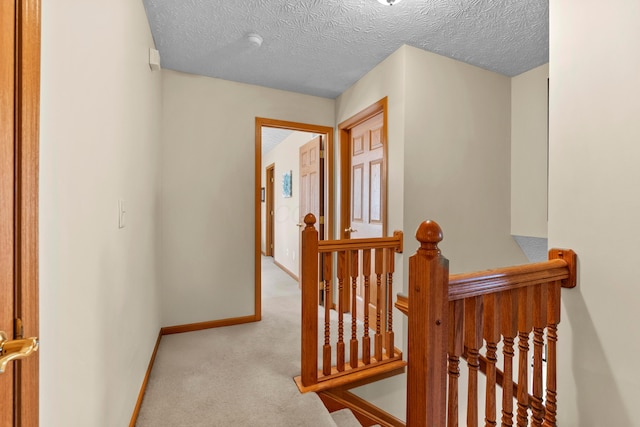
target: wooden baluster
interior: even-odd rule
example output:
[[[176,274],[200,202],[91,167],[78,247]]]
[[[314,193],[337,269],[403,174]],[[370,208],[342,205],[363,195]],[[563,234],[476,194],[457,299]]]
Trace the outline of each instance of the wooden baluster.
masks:
[[[502,404],[502,419],[501,426],[507,427],[513,426],[513,401],[514,397],[513,380],[513,358],[515,354],[514,349],[514,342],[518,332],[518,299],[516,290],[510,290],[502,293],[500,298],[501,316],[501,330],[503,337],[504,370],[502,391],[503,395]]]
[[[366,249],[362,251],[363,257],[362,266],[362,270],[364,278],[364,318],[364,333],[362,346],[363,346],[362,362],[366,365],[370,364],[370,353],[371,355],[370,346],[371,346],[369,332],[369,316],[370,294],[370,284],[371,262],[371,249]]]
[[[318,233],[314,226],[316,220],[314,215],[308,213],[304,219],[306,226],[302,233],[302,243],[301,294],[302,304],[301,353],[302,357],[301,364],[301,381],[304,386],[310,386],[317,383],[318,377],[318,255]]]
[[[467,364],[469,369],[467,413],[467,427],[478,427],[478,373],[480,365],[479,358],[479,350],[483,344],[483,339],[482,335],[483,327],[483,296],[473,297],[465,299],[465,318],[464,322],[465,330],[465,347],[467,347]]]
[[[325,311],[324,332],[323,361],[323,374],[326,376],[331,374],[331,356],[330,333],[330,311],[333,299],[332,296],[332,253],[325,253],[324,256],[324,304]]]
[[[500,315],[499,311],[500,307],[499,294],[493,293],[484,296],[484,336],[486,343],[487,350],[486,355],[487,360],[486,375],[486,395],[485,418],[485,426],[497,426],[496,415],[496,382],[497,345],[500,340]]]
[[[518,289],[518,328],[519,332],[518,337],[519,363],[517,397],[517,427],[528,427],[529,388],[528,375],[529,334],[533,325],[532,313],[533,297],[531,286]]]
[[[444,426],[446,422],[447,342],[448,332],[448,260],[441,255],[437,245],[442,239],[442,232],[438,224],[432,221],[426,221],[419,226],[416,237],[420,243],[420,249],[409,259],[409,299],[411,306],[408,322],[407,412],[406,425],[413,427],[437,427]]]
[[[557,381],[556,377],[557,359],[557,326],[560,321],[560,316],[561,306],[560,302],[561,292],[561,281],[548,284],[547,307],[547,341],[548,345],[547,352],[547,377],[545,407],[545,417],[543,423],[543,427],[556,427],[557,403]]]
[[[544,419],[543,392],[543,360],[544,338],[544,329],[547,323],[547,304],[548,284],[541,284],[536,286],[533,291],[533,297],[534,303],[533,307],[534,359],[532,399],[531,405],[532,409],[532,427],[541,427]]]
[[[464,344],[464,300],[449,301],[449,323],[448,346],[448,400],[447,427],[457,427],[459,415],[458,402],[458,382],[460,375],[459,361],[463,352]]]
[[[352,321],[351,328],[350,355],[350,364],[351,368],[358,368],[358,352],[357,323],[357,301],[356,297],[357,293],[358,267],[358,261],[359,255],[358,250],[350,251],[350,264],[351,286],[351,311]]]
[[[346,261],[346,252],[341,250],[338,254],[338,330],[337,355],[336,367],[339,372],[345,371],[345,354],[344,331],[344,320],[343,316],[344,310],[344,281],[346,277],[348,279]]]
[[[381,315],[383,307],[382,304],[383,298],[382,300],[383,293],[382,282],[384,269],[383,258],[384,254],[384,250],[380,248],[376,248],[374,253],[375,255],[375,262],[374,269],[376,277],[376,331],[374,341],[374,356],[377,362],[382,361],[382,346],[383,342],[382,337],[382,320]]]
[[[393,325],[393,279],[395,255],[393,249],[387,249],[386,259],[387,277],[387,302],[386,306],[387,310],[387,336],[386,351],[389,358],[393,358],[395,355],[395,347]]]

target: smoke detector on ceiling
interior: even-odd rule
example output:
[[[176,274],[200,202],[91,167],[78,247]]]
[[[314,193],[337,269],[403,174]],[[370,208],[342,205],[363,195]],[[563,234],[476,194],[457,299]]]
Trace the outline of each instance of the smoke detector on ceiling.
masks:
[[[263,44],[263,39],[260,35],[253,33],[247,35],[247,39],[251,45],[255,47],[259,47]]]
[[[378,0],[378,2],[384,5],[392,6],[401,2],[403,0]]]

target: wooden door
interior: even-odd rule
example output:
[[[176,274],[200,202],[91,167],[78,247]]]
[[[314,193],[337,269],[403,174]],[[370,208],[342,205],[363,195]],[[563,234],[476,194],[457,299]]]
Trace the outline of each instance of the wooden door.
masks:
[[[351,175],[350,179],[351,195],[351,215],[350,228],[348,237],[354,238],[377,237],[383,237],[384,205],[385,201],[383,197],[386,179],[384,175],[384,152],[383,115],[381,113],[352,128],[350,137],[351,141]]]
[[[274,236],[275,222],[274,193],[275,189],[275,164],[271,164],[266,169],[266,205],[265,209],[266,221],[266,234],[265,255],[273,257],[274,255],[275,240]]]
[[[0,71],[0,132],[0,285],[0,330],[5,332],[9,335],[13,332],[14,291],[14,181],[14,78],[15,63],[14,58],[15,28],[15,3],[3,1],[0,5]],[[13,406],[14,398],[13,393],[14,367],[10,365],[5,373],[0,375],[0,426],[13,426],[13,411],[9,409]]]
[[[316,227],[318,230],[319,239],[324,239],[324,166],[323,157],[321,153],[323,149],[323,140],[322,136],[317,136],[300,147],[299,152],[300,171],[299,172],[300,177],[299,182],[300,187],[299,198],[299,219],[298,226],[303,228],[304,218],[309,212],[316,216]],[[299,248],[299,255],[301,252],[301,239]],[[301,265],[299,271],[302,272]]]
[[[40,0],[9,0],[0,2],[0,280],[0,330],[5,332],[8,339],[13,340],[38,335],[37,243],[37,211],[38,155],[40,51]],[[0,373],[0,426],[38,426],[38,359],[36,353],[27,359],[9,362],[4,373]]]
[[[316,215],[316,227],[320,230],[320,226],[324,222],[321,218],[322,214],[321,209],[320,185],[321,181],[320,177],[322,169],[320,166],[320,151],[322,148],[322,136],[318,136],[300,147],[300,194],[299,205],[300,203],[299,223],[304,224],[304,217],[309,213]],[[319,237],[324,234],[319,232]]]
[[[344,238],[358,238],[383,237],[386,230],[385,222],[386,210],[386,130],[384,124],[384,111],[380,111],[359,122],[349,129],[349,159],[349,221],[348,226],[344,231]],[[369,286],[369,319],[376,319],[378,289],[376,285],[375,266],[372,261]],[[364,280],[360,280],[356,289],[357,317],[362,320],[364,319],[365,284]],[[386,289],[384,283],[380,289],[381,297],[385,299]],[[361,259],[359,265],[363,265]]]

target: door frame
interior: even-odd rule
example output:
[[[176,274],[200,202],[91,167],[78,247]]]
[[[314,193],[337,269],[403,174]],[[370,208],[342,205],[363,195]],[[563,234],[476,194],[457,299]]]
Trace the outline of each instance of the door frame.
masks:
[[[15,296],[14,301],[14,331],[6,331],[15,338],[39,335],[38,272],[38,200],[40,89],[41,9],[41,0],[15,0],[14,59],[15,57],[14,82],[3,81],[2,84],[12,84],[15,90],[13,111],[14,119],[13,139],[14,145],[15,185],[13,230],[14,263],[13,270]],[[37,352],[26,359],[13,362],[14,381],[13,408],[14,425],[39,425],[39,357]]]
[[[325,164],[327,185],[326,198],[327,203],[325,207],[327,228],[326,232],[329,237],[333,236],[333,225],[334,175],[333,171],[334,155],[334,128],[332,127],[273,119],[256,117],[255,122],[255,190],[254,194],[255,214],[255,257],[254,261],[255,275],[255,320],[261,320],[262,315],[261,280],[261,208],[262,166],[262,128],[267,127],[314,133],[326,135]]]
[[[387,237],[388,199],[388,143],[387,130],[388,119],[387,115],[388,107],[388,101],[386,96],[358,113],[342,122],[338,126],[340,158],[340,229],[339,238],[342,239],[348,238],[345,231],[350,225],[351,217],[351,168],[350,137],[351,129],[379,113],[383,113],[383,130],[382,134],[383,142],[383,168],[384,184],[382,190],[382,197],[384,204],[382,211],[382,233],[383,237]]]

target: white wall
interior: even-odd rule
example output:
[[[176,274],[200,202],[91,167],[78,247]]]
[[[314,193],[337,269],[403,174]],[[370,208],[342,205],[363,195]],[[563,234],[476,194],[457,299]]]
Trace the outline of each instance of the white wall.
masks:
[[[274,190],[274,237],[275,243],[274,260],[295,276],[299,276],[300,229],[296,225],[301,222],[299,209],[300,193],[300,164],[299,151],[300,147],[312,139],[313,133],[296,131],[263,156],[262,178],[263,186],[266,186],[265,175],[265,167],[275,163],[274,173],[275,177]],[[292,171],[292,197],[286,198],[282,196],[283,174],[288,171]],[[263,229],[267,226],[263,222]]]
[[[638,194],[640,146],[640,51],[638,43],[640,39],[640,3],[635,0],[614,0],[605,4],[594,0],[575,2],[552,0],[550,4],[550,148],[549,241],[551,246],[574,248],[579,258],[579,282],[577,288],[563,291],[563,317],[559,332],[559,424],[567,427],[640,426],[637,414],[640,372],[637,368],[637,356],[640,352],[640,341],[636,326],[640,301],[640,291],[637,266],[640,237],[640,198]]]
[[[148,65],[148,51],[153,42],[141,1],[113,0],[94,1],[61,0],[42,4],[42,80],[40,178],[40,302],[41,306],[40,395],[40,426],[128,426],[160,327],[156,266],[156,237],[158,229],[159,135],[161,92],[160,74],[151,72]],[[126,200],[126,227],[119,230],[117,220],[117,200]]]
[[[255,271],[253,259],[255,241],[254,202],[255,117],[261,117],[328,126],[333,126],[335,113],[333,100],[164,70],[163,81],[162,216],[162,276],[163,326],[167,326],[254,315],[254,279]]]
[[[406,47],[405,165],[404,182],[404,221],[407,234],[416,229],[419,223],[427,219],[435,220],[443,228],[444,240],[440,246],[444,256],[449,259],[451,272],[465,272],[525,263],[527,259],[510,235],[510,78],[412,47]],[[405,243],[406,258],[414,252],[418,243],[413,238]]]
[[[548,104],[547,87],[549,65],[545,64],[534,69],[511,78],[511,234],[515,235],[547,238],[547,119]]]

